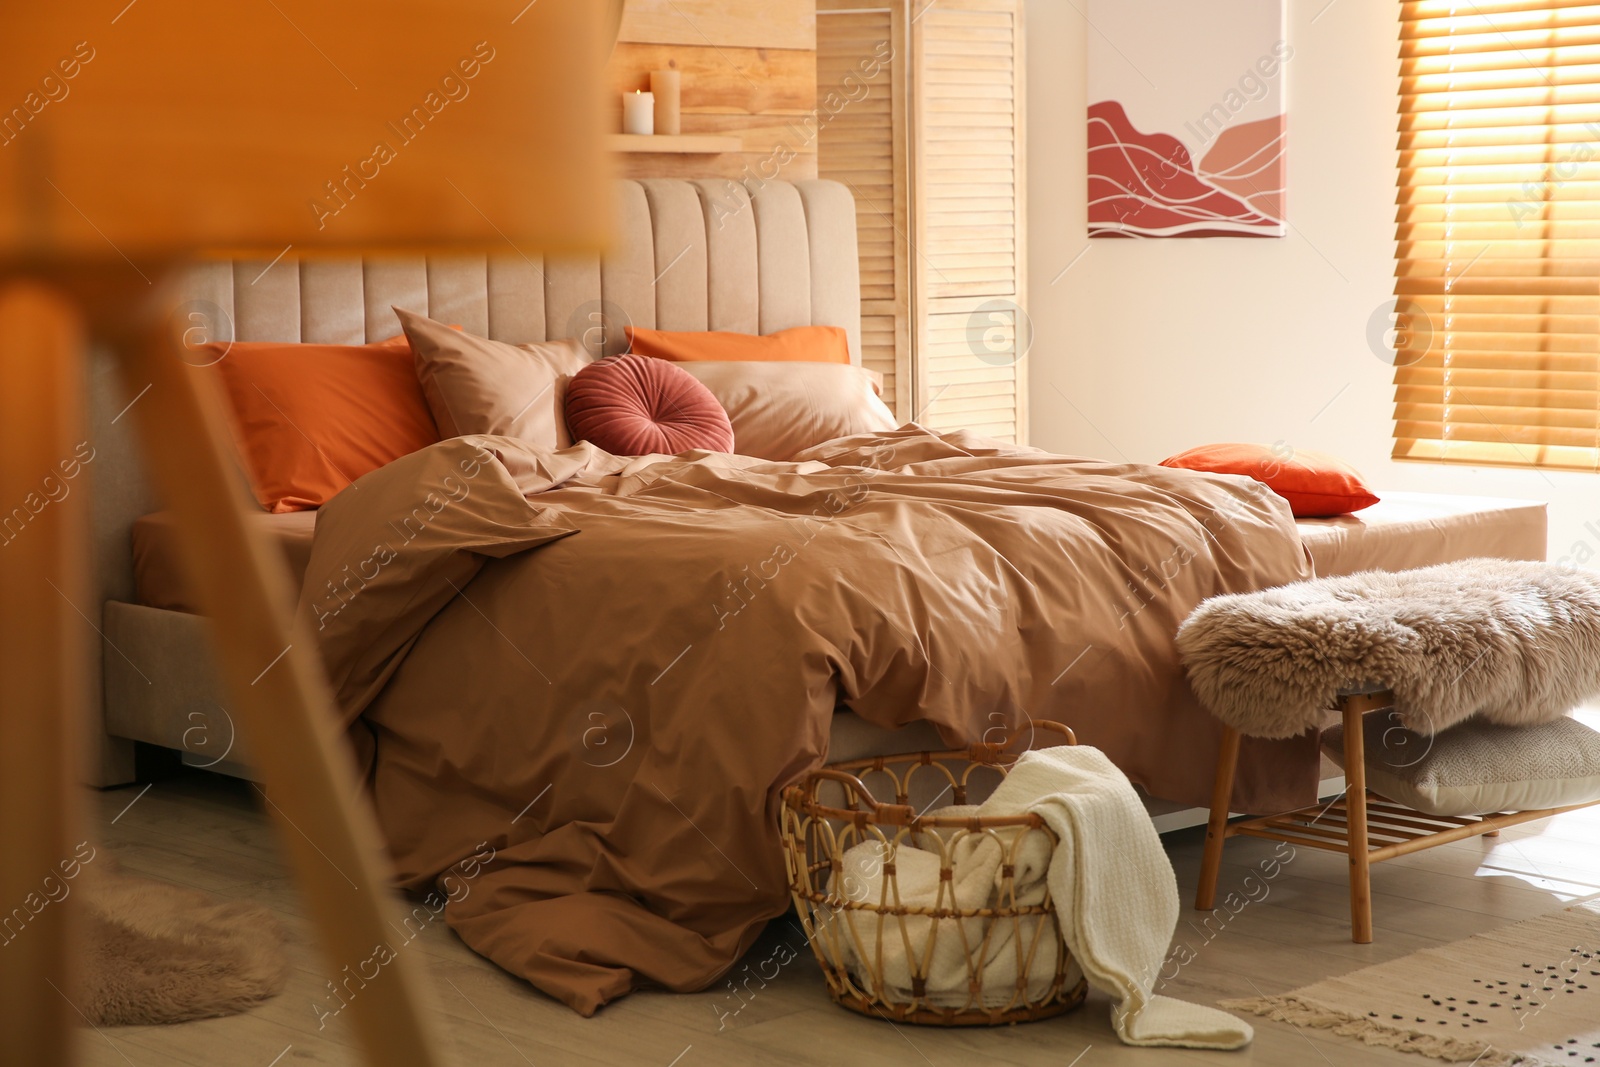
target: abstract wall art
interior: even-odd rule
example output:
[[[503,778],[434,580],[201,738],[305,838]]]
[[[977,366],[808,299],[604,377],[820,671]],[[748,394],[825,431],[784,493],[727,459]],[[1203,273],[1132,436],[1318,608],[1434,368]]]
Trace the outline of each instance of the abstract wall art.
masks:
[[[1294,48],[1286,41],[1284,0],[1090,0],[1088,8],[1088,227],[1092,237],[1272,237],[1285,235],[1286,136],[1285,83]]]

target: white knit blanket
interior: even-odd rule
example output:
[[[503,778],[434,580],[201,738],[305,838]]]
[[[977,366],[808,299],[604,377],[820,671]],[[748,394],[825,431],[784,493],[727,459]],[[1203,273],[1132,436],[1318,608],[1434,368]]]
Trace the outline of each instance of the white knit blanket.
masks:
[[[1252,1041],[1252,1027],[1223,1011],[1154,994],[1150,989],[1166,956],[1177,921],[1178,895],[1174,873],[1146,811],[1125,776],[1098,750],[1088,746],[1061,746],[1023,754],[992,796],[978,808],[943,809],[937,815],[1009,815],[1035,811],[1060,841],[1052,853],[1043,833],[968,834],[944,830],[943,839],[902,843],[895,858],[898,899],[905,905],[975,908],[1010,902],[996,900],[1002,864],[1014,865],[1016,903],[1038,903],[1047,883],[1063,938],[1088,981],[1113,996],[1112,1022],[1121,1040],[1129,1045],[1235,1049]],[[890,920],[881,930],[871,912],[849,912],[850,936],[841,939],[847,964],[855,970],[865,954],[893,992],[904,995],[916,973],[925,976],[929,1000],[937,1006],[963,1006],[969,998],[969,963],[983,974],[985,1008],[1007,1001],[1024,973],[1030,996],[1042,992],[1057,967],[1052,938],[1033,938],[1033,927],[1006,919],[941,920],[932,954],[926,950],[931,919]],[[846,889],[855,899],[878,900],[883,888],[884,849],[875,841],[849,849],[835,892]],[[951,848],[953,877],[941,894],[939,852]]]

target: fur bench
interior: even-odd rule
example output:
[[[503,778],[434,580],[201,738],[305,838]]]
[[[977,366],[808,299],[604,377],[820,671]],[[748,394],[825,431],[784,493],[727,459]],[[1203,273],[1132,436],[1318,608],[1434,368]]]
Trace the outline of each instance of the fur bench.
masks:
[[[1500,725],[1530,725],[1554,720],[1600,693],[1600,573],[1531,562],[1476,559],[1402,572],[1372,572],[1302,582],[1254,593],[1215,597],[1199,606],[1180,627],[1177,640],[1191,686],[1202,703],[1227,725],[1250,737],[1287,738],[1322,726],[1340,693],[1369,685],[1392,691],[1402,723],[1418,733],[1433,734],[1475,716]]]
[[[1483,744],[1445,746],[1491,764],[1534,765],[1533,752],[1558,751],[1569,764],[1576,747],[1587,753],[1585,768],[1560,768],[1570,782],[1600,781],[1600,744],[1550,746],[1546,733],[1572,709],[1600,693],[1600,574],[1539,563],[1478,559],[1403,572],[1373,572],[1297,583],[1265,591],[1213,598],[1201,604],[1179,628],[1178,646],[1197,698],[1224,723],[1196,907],[1212,908],[1225,838],[1245,834],[1349,855],[1353,941],[1372,941],[1369,865],[1375,862],[1600,802],[1592,788],[1566,795],[1557,806],[1510,812],[1487,809],[1482,813],[1430,813],[1367,790],[1367,714],[1388,711],[1405,727],[1426,738],[1470,720],[1481,726],[1520,727],[1494,733],[1494,746],[1518,746],[1515,751],[1483,753]],[[1332,804],[1228,823],[1241,735],[1283,739],[1318,730],[1342,718],[1340,742],[1347,784],[1346,794]],[[1451,766],[1452,779],[1472,780],[1472,768]]]

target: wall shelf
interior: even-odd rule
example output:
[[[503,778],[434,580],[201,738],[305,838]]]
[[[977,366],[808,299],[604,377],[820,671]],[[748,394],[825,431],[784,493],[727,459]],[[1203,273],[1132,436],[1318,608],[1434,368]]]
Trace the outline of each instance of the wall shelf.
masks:
[[[740,151],[743,142],[737,137],[713,135],[652,135],[612,134],[606,139],[610,151],[626,153],[711,154]]]

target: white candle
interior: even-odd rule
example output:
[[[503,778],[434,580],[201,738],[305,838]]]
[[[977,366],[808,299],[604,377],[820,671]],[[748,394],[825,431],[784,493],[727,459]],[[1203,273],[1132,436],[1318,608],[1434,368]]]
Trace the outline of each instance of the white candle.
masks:
[[[654,93],[637,91],[623,94],[623,130],[624,134],[649,135],[654,134]]]

